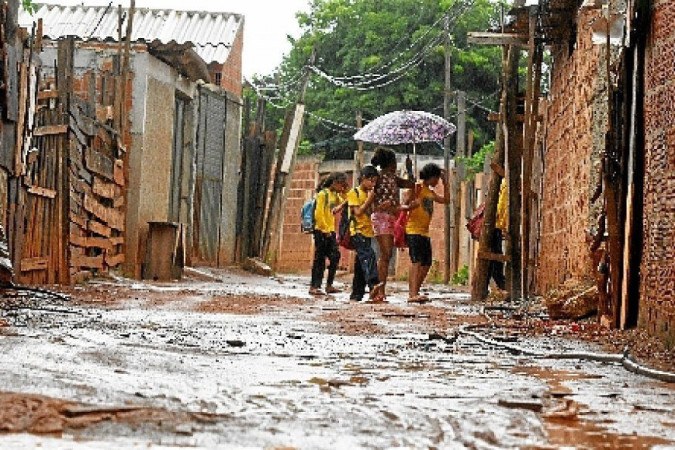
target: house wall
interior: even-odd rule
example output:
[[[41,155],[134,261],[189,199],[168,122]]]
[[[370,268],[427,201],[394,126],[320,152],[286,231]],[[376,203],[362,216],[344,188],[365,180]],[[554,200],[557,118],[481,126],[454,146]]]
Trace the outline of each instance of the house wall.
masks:
[[[238,96],[242,96],[242,65],[243,43],[243,24],[239,29],[231,49],[227,60],[224,64],[214,63],[209,64],[209,70],[212,78],[211,82],[217,85],[216,74],[219,74],[220,80],[219,86],[229,92]]]
[[[241,146],[242,99],[236,95],[227,93],[225,133],[225,153],[223,171],[223,191],[222,195],[223,215],[220,224],[220,243],[218,263],[222,266],[231,264],[235,261],[237,216],[236,206],[238,205],[238,186],[240,178],[241,162],[242,155]]]
[[[675,157],[675,32],[675,3],[671,0],[654,0],[652,7],[651,28],[647,42],[645,66],[645,166],[643,226],[644,234],[643,255],[641,265],[641,295],[639,322],[650,333],[661,337],[671,346],[675,346]]]
[[[577,21],[577,33],[574,51],[570,54],[566,44],[553,47],[554,60],[548,110],[546,115],[545,162],[543,190],[540,259],[536,270],[537,290],[541,295],[569,280],[592,280],[593,271],[586,236],[587,230],[596,228],[599,204],[591,206],[590,199],[599,179],[599,158],[604,145],[604,128],[607,122],[606,107],[606,78],[600,54],[601,46],[594,46],[592,42],[591,24],[601,12],[581,9]]]
[[[195,98],[196,84],[188,81],[174,69],[147,53],[139,53],[134,55],[132,62],[132,70],[135,74],[133,86],[133,101],[131,107],[131,122],[132,144],[129,157],[129,177],[127,223],[127,271],[136,278],[141,277],[141,267],[145,254],[149,221],[169,221],[169,194],[171,187],[171,170],[175,100],[176,91],[191,99]]]

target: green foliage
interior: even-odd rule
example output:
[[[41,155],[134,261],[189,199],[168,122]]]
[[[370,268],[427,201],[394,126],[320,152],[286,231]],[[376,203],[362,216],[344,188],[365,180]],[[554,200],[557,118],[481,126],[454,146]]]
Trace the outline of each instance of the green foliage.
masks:
[[[442,114],[444,79],[443,16],[450,10],[452,42],[452,90],[465,90],[469,99],[487,109],[496,110],[502,50],[492,47],[470,47],[467,43],[466,32],[486,30],[496,23],[499,14],[498,5],[491,0],[475,0],[472,7],[460,15],[463,0],[311,0],[309,12],[296,14],[303,34],[292,42],[293,46],[278,68],[276,78],[269,75],[259,77],[258,82],[282,85],[280,96],[292,102],[297,96],[298,81],[314,47],[316,54],[316,66],[332,77],[360,75],[367,73],[385,74],[398,69],[399,73],[395,82],[371,90],[356,90],[334,84],[313,73],[305,99],[308,110],[319,116],[344,124],[353,125],[357,111],[361,111],[365,122],[393,110],[416,109]],[[304,137],[314,144],[343,141],[341,154],[351,151],[356,147],[350,139],[354,131],[325,123],[309,115],[304,128]],[[494,125],[488,122],[486,110],[476,107],[470,102],[468,106],[468,125],[474,132],[476,144],[481,146],[494,137]],[[283,119],[283,109],[268,108],[268,123],[280,128]],[[423,51],[425,55],[419,64],[405,65]]]
[[[467,265],[464,265],[453,275],[451,280],[452,284],[456,285],[460,285],[464,286],[468,284],[469,278],[469,269]]]
[[[491,141],[482,146],[480,150],[469,157],[457,157],[455,162],[464,164],[466,169],[466,174],[465,178],[468,180],[473,180],[476,174],[483,171],[486,158],[490,157],[494,153],[495,147],[495,141]]]
[[[309,141],[305,139],[300,142],[298,148],[298,155],[309,155],[313,154],[313,149],[312,145]]]
[[[25,11],[32,15],[35,13],[35,6],[32,0],[22,0],[22,6]]]

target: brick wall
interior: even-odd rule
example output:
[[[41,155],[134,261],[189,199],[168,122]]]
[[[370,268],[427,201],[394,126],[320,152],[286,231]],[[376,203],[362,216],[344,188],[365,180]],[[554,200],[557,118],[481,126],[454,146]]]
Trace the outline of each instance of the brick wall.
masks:
[[[302,206],[314,193],[317,185],[320,161],[315,158],[299,158],[295,166],[283,213],[282,230],[278,252],[276,270],[281,273],[310,273],[313,256],[313,240],[311,235],[302,233],[300,229],[300,213]]]
[[[540,259],[537,269],[537,292],[544,293],[569,279],[591,279],[593,273],[588,246],[585,241],[586,231],[597,223],[597,206],[590,205],[591,194],[597,185],[600,150],[603,146],[603,126],[606,122],[606,78],[600,54],[601,47],[592,45],[591,24],[600,12],[581,10],[577,19],[578,31],[575,48],[570,55],[566,45],[553,48],[554,62],[548,106],[544,183],[542,205],[541,244]]]
[[[675,3],[671,0],[655,0],[653,4],[651,30],[648,38],[645,66],[645,200],[643,221],[644,233],[643,256],[641,268],[641,298],[639,316],[640,325],[644,327],[652,334],[660,336],[671,346],[675,346],[675,35],[673,31],[675,24]]]
[[[243,42],[243,25],[239,30],[234,41],[227,60],[223,64],[213,63],[209,65],[209,70],[212,78],[211,82],[219,85],[227,91],[238,96],[242,96],[242,64]],[[220,77],[220,83],[217,83],[216,74]]]

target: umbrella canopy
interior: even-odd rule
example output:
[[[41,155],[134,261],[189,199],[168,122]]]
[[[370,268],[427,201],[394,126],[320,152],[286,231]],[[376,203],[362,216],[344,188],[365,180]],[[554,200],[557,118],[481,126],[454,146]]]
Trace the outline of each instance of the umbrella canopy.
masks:
[[[393,145],[409,143],[432,142],[440,142],[449,134],[456,131],[456,127],[445,119],[434,114],[422,111],[411,111],[403,110],[389,113],[375,119],[359,130],[354,136],[355,140],[385,145]]]

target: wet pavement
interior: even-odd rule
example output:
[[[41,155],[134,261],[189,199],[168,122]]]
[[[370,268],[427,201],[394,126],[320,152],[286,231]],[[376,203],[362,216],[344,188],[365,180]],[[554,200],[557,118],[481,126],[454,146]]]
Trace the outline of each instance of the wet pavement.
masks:
[[[0,328],[0,431],[0,448],[160,448],[165,447],[276,448],[675,448],[675,386],[628,373],[618,365],[585,361],[536,359],[489,346],[457,331],[465,324],[481,325],[485,320],[466,295],[443,287],[431,290],[432,304],[424,306],[406,306],[403,293],[392,295],[392,305],[351,304],[344,294],[317,300],[306,295],[306,280],[294,277],[271,279],[218,270],[219,282],[191,280],[169,284],[147,284],[123,280],[99,282],[75,289],[71,302],[35,295],[3,300],[0,316],[10,326]],[[545,351],[598,350],[588,345],[558,338],[512,338],[521,346]],[[499,337],[499,331],[477,329],[486,336]]]

